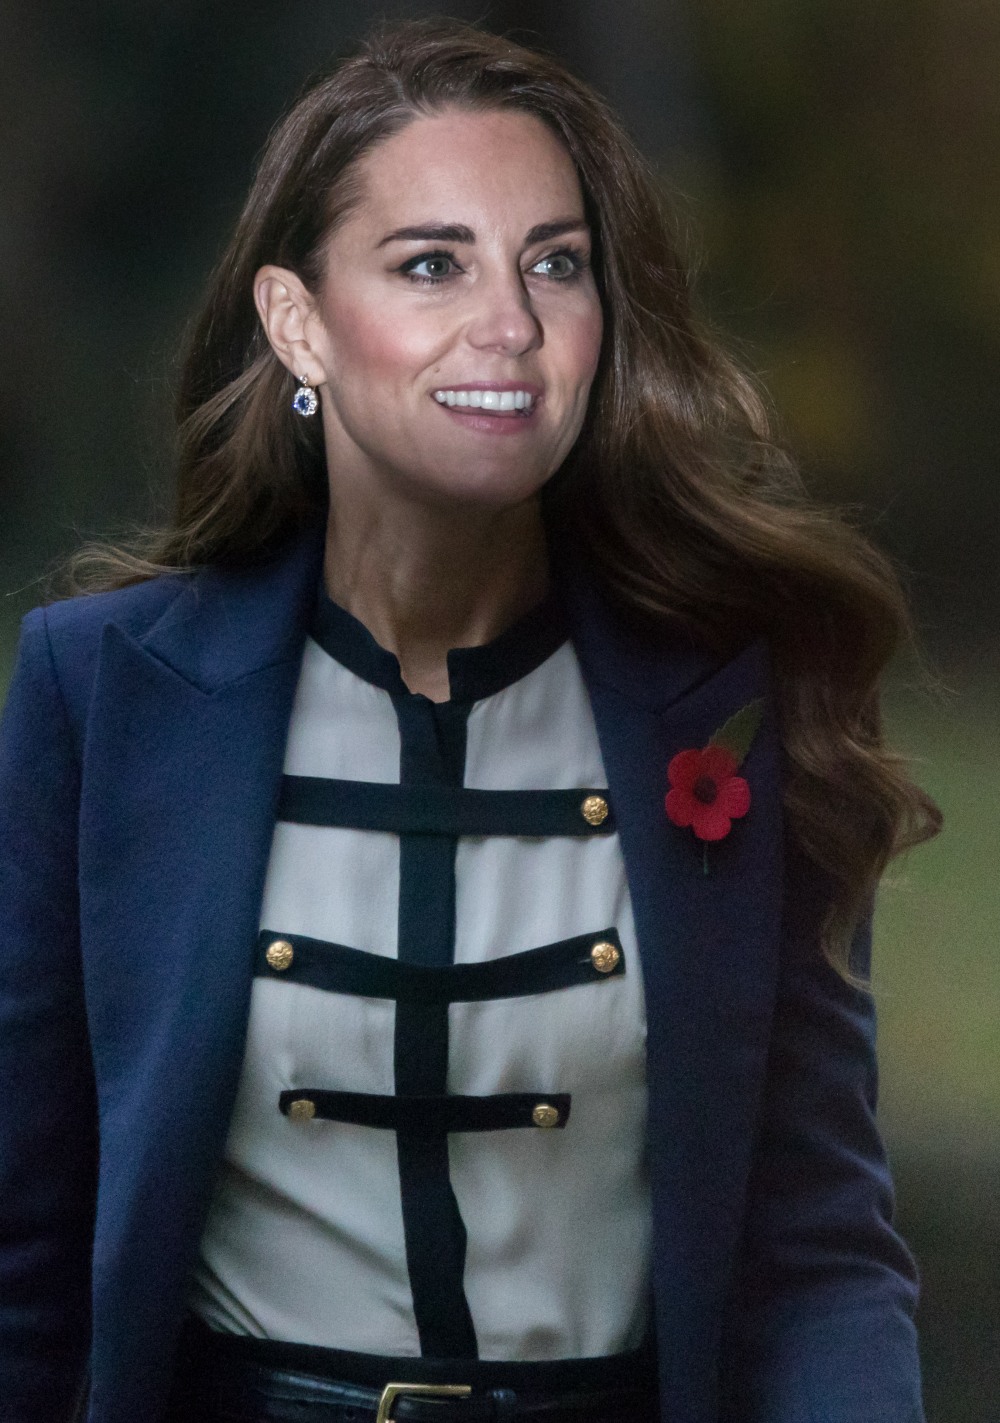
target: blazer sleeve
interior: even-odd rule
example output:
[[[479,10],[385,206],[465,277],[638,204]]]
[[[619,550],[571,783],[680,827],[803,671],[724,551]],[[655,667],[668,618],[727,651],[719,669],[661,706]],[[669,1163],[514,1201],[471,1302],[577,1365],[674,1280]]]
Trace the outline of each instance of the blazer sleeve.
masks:
[[[56,1423],[71,1416],[79,1402],[90,1335],[90,1270],[96,1173],[96,1108],[80,964],[76,850],[80,769],[52,657],[43,610],[25,618],[15,671],[0,729],[0,1079],[0,1418],[6,1423]]]
[[[787,879],[779,989],[748,1206],[740,1282],[733,1314],[723,1417],[737,1423],[923,1423],[914,1315],[917,1292],[914,1262],[892,1226],[893,1188],[876,1122],[875,1014],[871,993],[845,980],[827,963],[819,947],[819,927],[825,896],[819,873],[793,851]],[[866,978],[870,963],[871,921],[856,935],[852,963],[859,980]]]

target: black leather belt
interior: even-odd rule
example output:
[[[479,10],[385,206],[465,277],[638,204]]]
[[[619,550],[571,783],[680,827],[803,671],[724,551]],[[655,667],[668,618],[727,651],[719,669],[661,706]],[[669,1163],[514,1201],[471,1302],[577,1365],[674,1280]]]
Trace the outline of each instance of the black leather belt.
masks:
[[[198,1324],[186,1328],[179,1355],[174,1392],[166,1423],[512,1423],[528,1419],[538,1423],[656,1423],[658,1407],[648,1350],[602,1359],[571,1360],[537,1364],[392,1359],[215,1334]],[[351,1377],[328,1377],[331,1369],[339,1369]]]

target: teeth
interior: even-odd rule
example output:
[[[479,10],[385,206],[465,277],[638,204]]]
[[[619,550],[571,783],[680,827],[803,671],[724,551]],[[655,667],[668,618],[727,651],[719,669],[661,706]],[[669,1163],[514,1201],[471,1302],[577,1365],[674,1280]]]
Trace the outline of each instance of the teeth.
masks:
[[[508,391],[482,390],[452,390],[442,389],[433,392],[435,400],[439,403],[451,407],[463,407],[480,408],[493,411],[529,411],[533,408],[534,396],[525,390]]]

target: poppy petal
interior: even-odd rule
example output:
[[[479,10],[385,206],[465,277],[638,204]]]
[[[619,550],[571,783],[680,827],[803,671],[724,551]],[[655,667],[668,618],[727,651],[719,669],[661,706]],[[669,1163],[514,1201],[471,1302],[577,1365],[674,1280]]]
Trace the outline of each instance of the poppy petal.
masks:
[[[676,754],[668,764],[667,772],[670,785],[675,788],[690,791],[698,778],[703,773],[702,768],[703,753],[697,749],[686,749]]]
[[[699,812],[693,820],[693,829],[696,836],[705,841],[719,841],[729,834],[731,827],[731,818],[716,804],[711,806],[699,806]]]
[[[732,818],[740,818],[749,811],[751,799],[749,785],[744,777],[732,776],[720,786],[716,805]]]
[[[698,803],[688,790],[681,787],[675,787],[666,794],[665,805],[667,815],[673,824],[683,828],[692,824]]]
[[[709,744],[701,754],[701,774],[711,776],[718,784],[733,776],[736,769],[736,761],[731,751],[724,746]]]

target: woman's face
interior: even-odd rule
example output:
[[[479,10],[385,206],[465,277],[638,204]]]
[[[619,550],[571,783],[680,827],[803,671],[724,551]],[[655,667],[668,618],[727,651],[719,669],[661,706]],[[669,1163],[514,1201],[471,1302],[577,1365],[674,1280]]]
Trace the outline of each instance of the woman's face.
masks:
[[[602,312],[590,264],[591,240],[576,172],[567,151],[541,121],[524,113],[451,111],[417,119],[361,159],[362,198],[326,244],[325,280],[304,329],[321,379],[321,403],[332,487],[359,480],[362,488],[436,504],[507,508],[533,496],[564,460],[581,428],[602,340]]]

